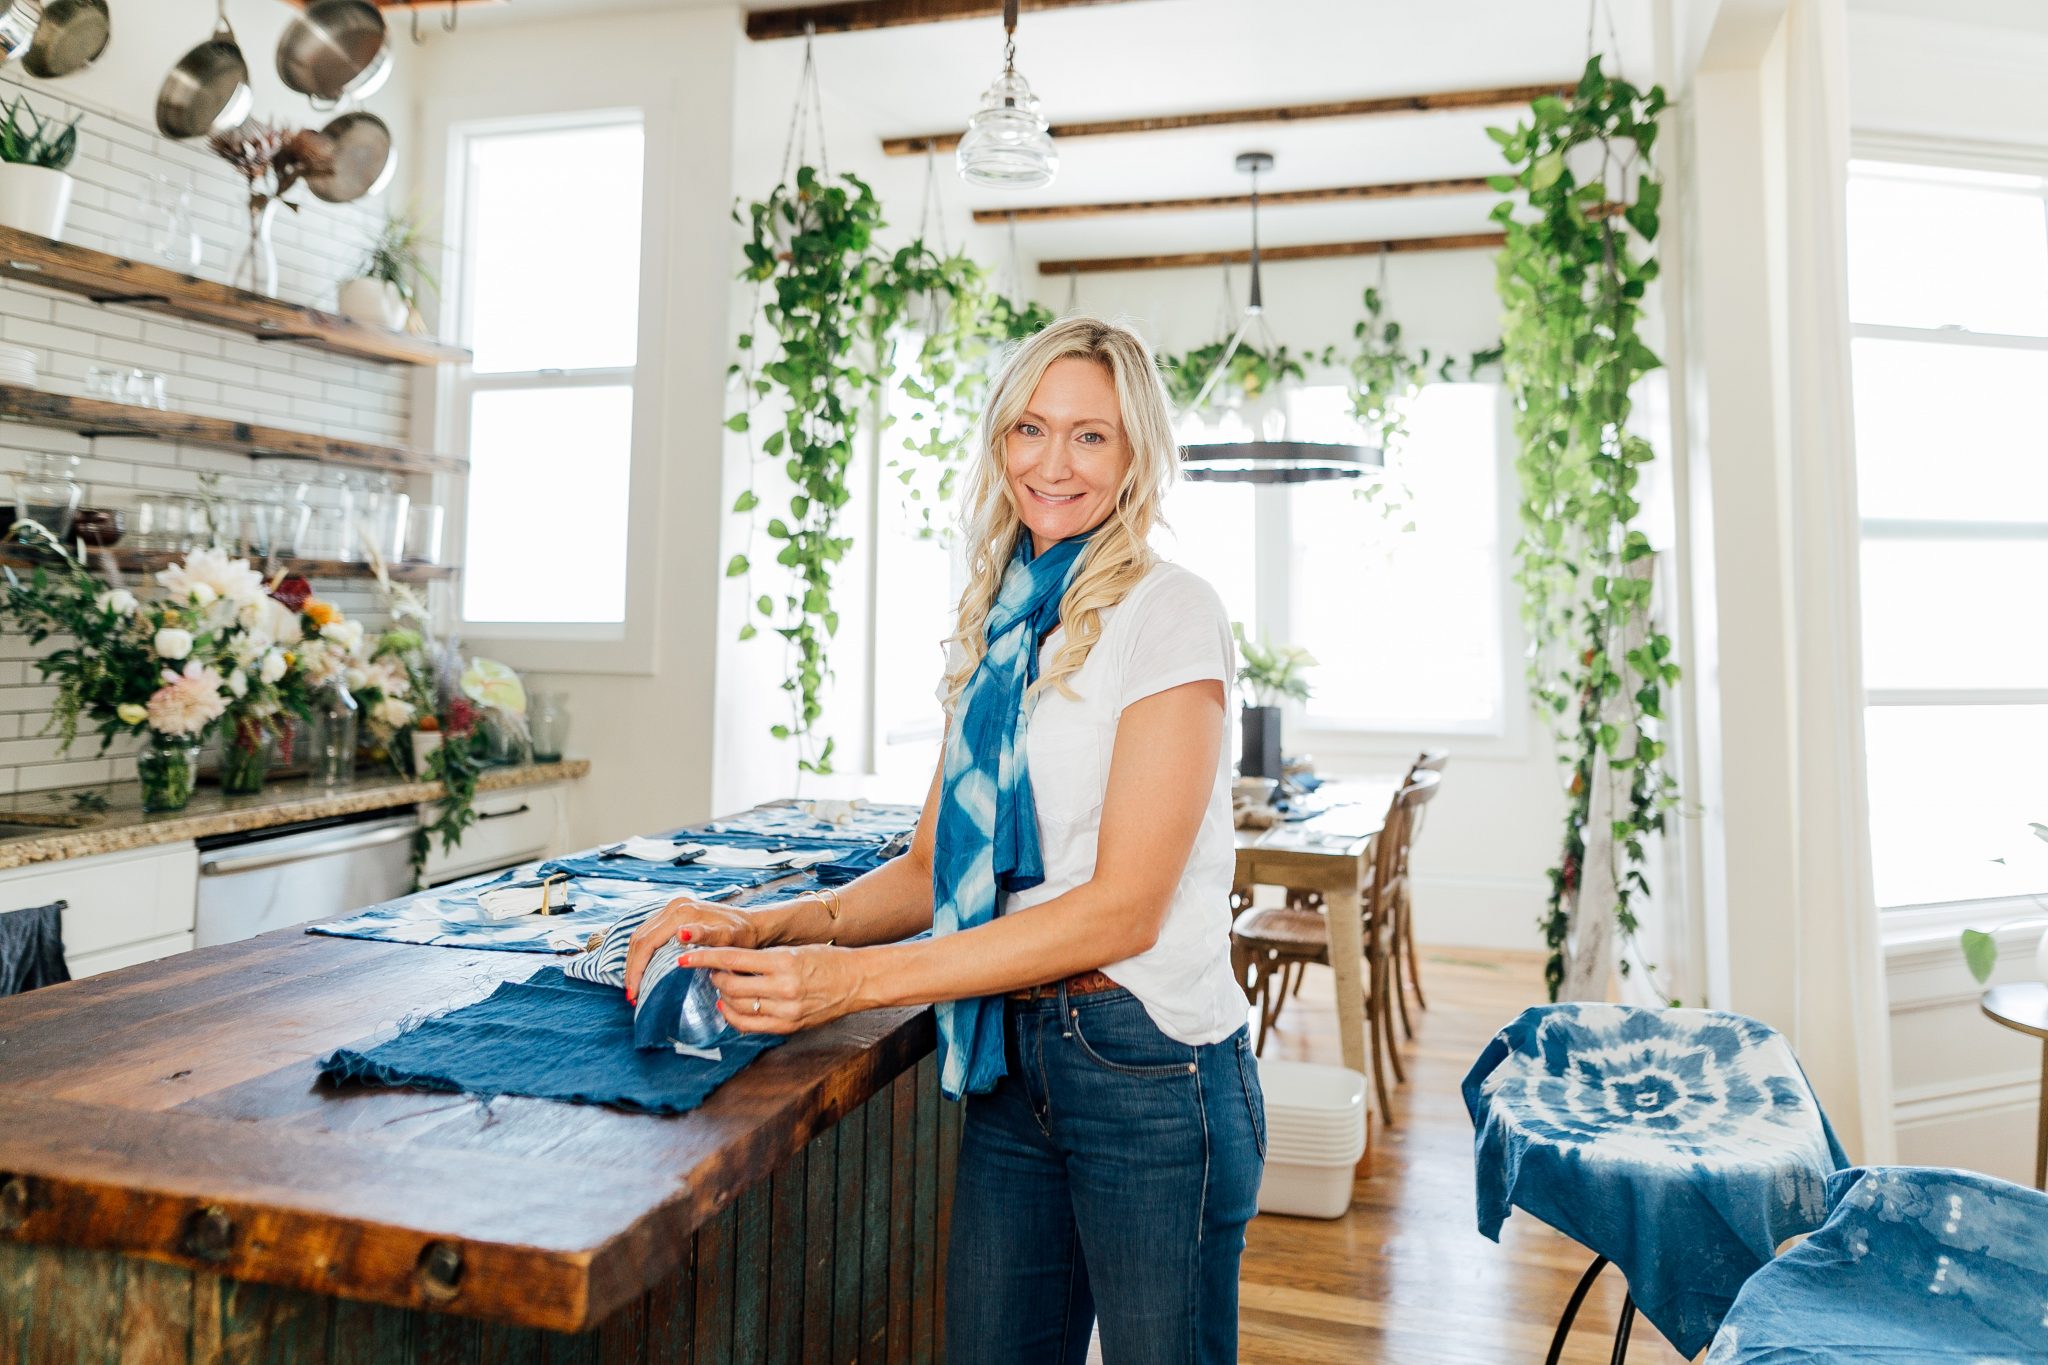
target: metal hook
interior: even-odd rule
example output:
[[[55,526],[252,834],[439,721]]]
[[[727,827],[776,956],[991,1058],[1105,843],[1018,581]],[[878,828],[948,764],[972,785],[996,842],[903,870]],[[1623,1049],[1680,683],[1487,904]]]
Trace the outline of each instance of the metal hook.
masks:
[[[452,34],[458,29],[459,17],[458,0],[449,0],[448,11],[442,18],[441,25],[443,32]]]
[[[427,40],[421,30],[420,23],[419,7],[416,3],[409,10],[411,41],[416,45],[423,46]]]

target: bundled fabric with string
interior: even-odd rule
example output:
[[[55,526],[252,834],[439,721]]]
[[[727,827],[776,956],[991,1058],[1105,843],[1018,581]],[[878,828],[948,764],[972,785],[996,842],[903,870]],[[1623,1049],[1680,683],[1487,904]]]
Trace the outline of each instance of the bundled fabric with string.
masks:
[[[957,700],[946,740],[938,805],[934,873],[934,935],[943,935],[989,923],[1000,913],[1003,894],[1039,886],[1045,876],[1035,806],[1026,760],[1027,693],[1039,675],[1039,644],[1058,624],[1060,604],[1087,548],[1088,536],[1060,541],[1038,556],[1029,535],[1021,535],[986,621],[986,650]],[[1002,997],[987,997],[937,1004],[942,1091],[950,1098],[988,1091],[1005,1073]]]

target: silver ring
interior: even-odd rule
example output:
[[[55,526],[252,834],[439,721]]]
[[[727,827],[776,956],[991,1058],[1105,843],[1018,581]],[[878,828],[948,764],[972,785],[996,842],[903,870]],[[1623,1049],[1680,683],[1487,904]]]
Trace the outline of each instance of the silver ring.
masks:
[[[761,999],[757,997],[752,1002],[752,1013],[757,1015],[761,1013],[762,1005]]]

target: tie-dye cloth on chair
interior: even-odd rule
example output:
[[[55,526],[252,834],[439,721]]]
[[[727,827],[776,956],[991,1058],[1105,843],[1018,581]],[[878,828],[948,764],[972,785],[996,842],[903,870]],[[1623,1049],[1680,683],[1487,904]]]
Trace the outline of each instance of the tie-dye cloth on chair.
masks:
[[[1511,1207],[1519,1207],[1621,1267],[1639,1310],[1688,1358],[1706,1346],[1742,1285],[1786,1239],[1819,1226],[1827,1210],[1827,1176],[1848,1163],[1790,1048],[1772,1028],[1739,1014],[1689,1009],[1652,1010],[1604,1004],[1560,1004],[1527,1009],[1492,1040],[1462,1084],[1474,1128],[1479,1229],[1495,1241]]]
[[[1829,1181],[1833,1212],[1821,1229],[1751,1277],[1727,1315],[1707,1356],[1708,1365],[1788,1365],[1825,1362],[1947,1362],[1995,1365],[2048,1361],[2048,1195],[1979,1174],[1946,1169],[1881,1167],[1840,1170]]]

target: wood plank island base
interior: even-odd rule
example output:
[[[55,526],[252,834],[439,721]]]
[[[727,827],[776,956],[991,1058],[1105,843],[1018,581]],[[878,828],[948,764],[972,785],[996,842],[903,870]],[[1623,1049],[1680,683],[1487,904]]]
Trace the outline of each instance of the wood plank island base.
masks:
[[[537,956],[314,937],[294,928],[0,1001],[0,1362],[609,1362],[932,1361],[940,1356],[940,1284],[959,1110],[937,1096],[930,1010],[883,1011],[839,1021],[764,1055],[690,1114],[664,1117],[529,1099],[331,1086],[316,1079],[315,1061],[336,1046],[377,1038],[412,1014],[473,1001],[545,962]]]

